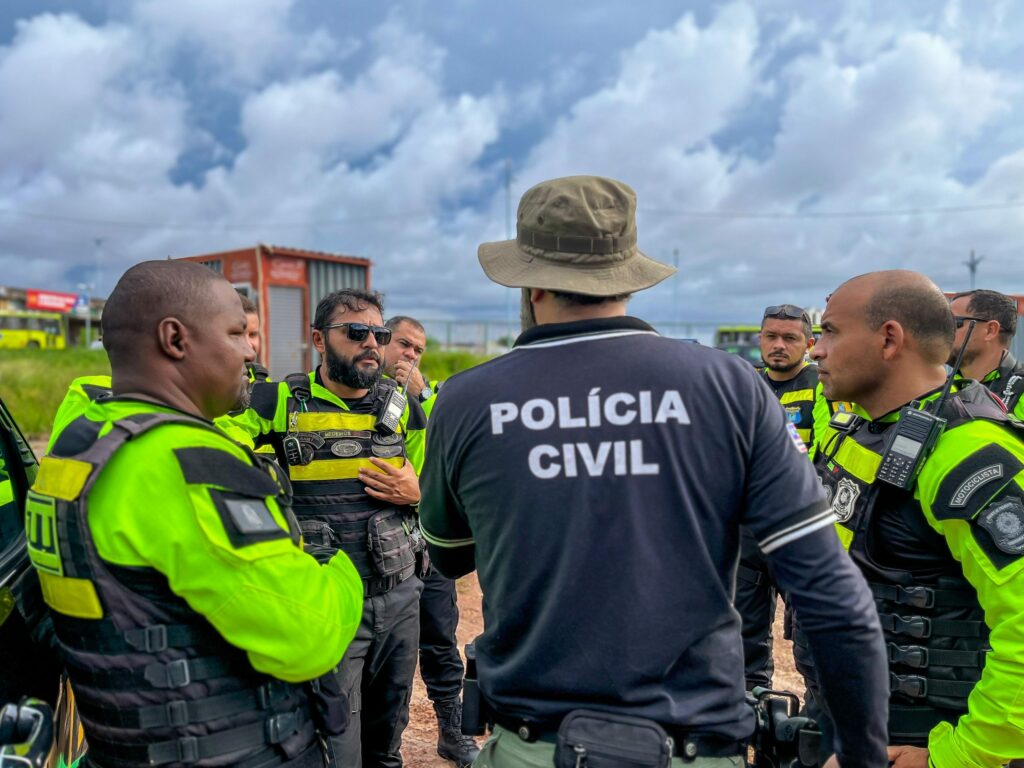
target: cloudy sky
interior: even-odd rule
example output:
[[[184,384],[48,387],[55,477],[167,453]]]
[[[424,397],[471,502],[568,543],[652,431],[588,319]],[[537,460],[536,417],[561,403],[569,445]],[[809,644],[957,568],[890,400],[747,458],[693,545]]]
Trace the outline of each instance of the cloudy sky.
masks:
[[[371,257],[377,288],[387,293],[389,308],[432,317],[505,318],[509,292],[488,283],[477,266],[476,245],[506,235],[506,169],[511,167],[513,208],[523,190],[548,177],[595,173],[620,178],[638,190],[640,245],[649,255],[679,264],[679,275],[634,300],[633,311],[652,320],[755,320],[764,304],[786,301],[820,306],[826,293],[852,274],[893,266],[921,269],[949,291],[968,286],[967,253],[983,254],[977,284],[1024,293],[1021,238],[1024,215],[1024,10],[1013,2],[816,2],[543,1],[411,0],[382,3],[347,0],[5,0],[0,7],[0,284],[68,290],[91,281],[104,296],[125,267],[141,259],[215,251],[264,242]]]

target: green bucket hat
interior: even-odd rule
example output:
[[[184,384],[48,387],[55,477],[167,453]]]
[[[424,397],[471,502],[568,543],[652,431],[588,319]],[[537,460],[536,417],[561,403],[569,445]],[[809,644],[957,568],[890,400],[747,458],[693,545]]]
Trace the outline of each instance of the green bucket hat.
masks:
[[[517,239],[480,244],[477,255],[484,271],[492,281],[510,287],[535,288],[597,296],[611,296],[639,291],[653,286],[675,273],[675,268],[652,259],[637,249],[636,194],[632,188],[620,181],[594,176],[572,176],[545,181],[528,190],[520,200],[517,216]]]

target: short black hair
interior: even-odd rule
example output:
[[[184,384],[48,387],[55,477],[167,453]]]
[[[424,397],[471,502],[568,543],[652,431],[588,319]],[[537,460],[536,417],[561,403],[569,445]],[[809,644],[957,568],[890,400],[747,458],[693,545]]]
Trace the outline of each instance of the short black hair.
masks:
[[[399,325],[406,323],[417,329],[425,335],[426,331],[423,325],[417,320],[409,316],[397,315],[385,321],[385,326],[393,331],[397,329]]]
[[[632,297],[632,293],[619,294],[608,296],[599,296],[551,290],[550,292],[557,301],[566,306],[592,306],[602,304],[606,302],[623,301],[627,301]]]
[[[1015,334],[1017,323],[1017,304],[1014,299],[1004,294],[988,289],[975,289],[953,295],[951,301],[961,298],[969,297],[968,308],[971,316],[987,321],[996,320],[1000,325],[999,339],[1008,347]]]
[[[767,309],[772,309],[776,307],[772,306],[767,308],[761,322],[761,328],[763,331],[765,319],[798,320],[786,312],[786,308],[800,309],[801,315],[799,319],[805,340],[813,337],[813,328],[808,313],[804,310],[796,305],[775,305],[779,307],[775,313],[769,313]]]
[[[211,286],[215,283],[226,279],[203,264],[179,260],[144,261],[128,269],[118,281],[104,307],[101,319],[102,341],[113,366],[138,355],[139,343],[154,332],[160,321],[168,317],[176,317],[188,325],[202,325],[215,306]]]
[[[313,325],[315,329],[322,331],[328,325],[335,310],[340,306],[344,306],[347,311],[358,312],[371,306],[377,308],[383,318],[384,311],[383,302],[383,295],[379,293],[360,289],[348,288],[330,293],[321,299],[316,308]]]
[[[259,315],[259,311],[256,303],[247,295],[239,293],[243,310],[246,315],[253,314]]]
[[[902,280],[896,280],[877,289],[865,303],[865,319],[870,329],[875,330],[890,319],[898,322],[908,334],[914,337],[929,360],[936,362],[946,362],[954,341],[955,327],[952,313],[944,296],[933,284]]]

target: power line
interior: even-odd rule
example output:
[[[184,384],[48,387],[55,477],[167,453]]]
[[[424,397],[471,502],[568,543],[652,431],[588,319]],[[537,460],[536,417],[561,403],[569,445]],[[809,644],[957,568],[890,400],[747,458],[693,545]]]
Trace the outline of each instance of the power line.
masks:
[[[160,230],[208,232],[242,230],[301,229],[424,218],[438,214],[436,210],[420,210],[349,217],[337,219],[281,222],[234,222],[199,224],[189,224],[162,221],[158,222],[131,221],[55,215],[33,211],[0,208],[0,214],[64,224],[146,230]],[[925,208],[831,211],[781,212],[751,211],[728,211],[640,208],[640,214],[716,219],[813,220],[898,217],[937,214],[951,214],[1020,209],[1024,207],[1024,201]]]
[[[0,209],[0,215],[11,215],[31,219],[70,224],[144,230],[161,229],[180,231],[200,231],[204,232],[230,230],[300,229],[312,227],[343,226],[351,224],[425,217],[433,215],[434,211],[427,210],[351,217],[343,219],[314,221],[273,223],[269,222],[249,223],[197,224],[193,225],[170,222],[150,222],[98,219],[82,217],[62,216],[22,210]]]
[[[671,215],[700,218],[747,219],[827,219],[894,217],[917,215],[962,213],[1024,208],[1024,201],[1015,202],[941,207],[851,211],[789,212],[712,211],[702,211],[642,208],[638,212],[650,214]]]

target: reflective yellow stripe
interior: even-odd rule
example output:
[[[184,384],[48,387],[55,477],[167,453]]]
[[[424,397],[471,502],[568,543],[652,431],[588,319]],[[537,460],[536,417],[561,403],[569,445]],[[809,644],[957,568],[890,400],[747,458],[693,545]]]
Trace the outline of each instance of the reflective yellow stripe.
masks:
[[[377,418],[371,414],[353,414],[345,412],[301,412],[297,414],[296,429],[302,431],[349,430],[358,431],[373,430]]]
[[[874,482],[881,459],[880,455],[860,445],[853,438],[843,440],[834,458],[836,462],[847,472],[868,485]]]
[[[797,429],[798,434],[801,440],[805,443],[810,443],[811,439],[812,429],[808,428],[809,429]]]
[[[346,412],[301,412],[297,414],[296,425],[296,430],[305,432],[338,430],[361,431],[373,431],[376,423],[376,416],[372,414],[354,414]],[[399,425],[398,432],[404,432],[403,426]]]
[[[290,466],[290,476],[293,481],[309,481],[353,479],[358,477],[359,470],[364,468],[372,471],[383,472],[366,458],[353,458],[351,459],[328,459],[315,461],[306,466]],[[404,466],[405,461],[403,457],[381,459],[397,468]]]
[[[802,389],[784,393],[780,398],[780,402],[784,405],[791,402],[800,401],[813,401],[815,398],[815,394],[813,389]]]
[[[844,549],[848,551],[852,543],[854,536],[854,532],[841,524],[836,523],[835,527],[841,543]]]
[[[41,461],[33,489],[42,495],[70,501],[76,499],[80,494],[82,489],[92,470],[92,465],[78,460],[57,458],[50,456],[44,456]]]
[[[42,594],[45,601],[52,609],[62,614],[82,619],[102,619],[104,614],[94,585],[90,580],[57,576],[41,571],[38,573]]]

